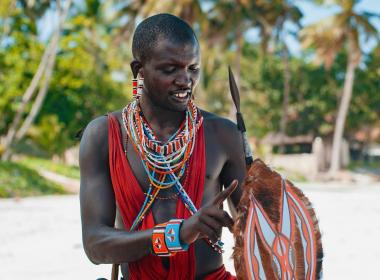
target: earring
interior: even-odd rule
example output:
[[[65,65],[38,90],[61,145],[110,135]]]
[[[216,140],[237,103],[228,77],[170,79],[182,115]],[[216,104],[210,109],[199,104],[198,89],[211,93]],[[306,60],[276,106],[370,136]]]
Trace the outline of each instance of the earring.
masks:
[[[138,99],[141,95],[143,91],[144,79],[144,78],[139,77],[137,78],[133,78],[132,81],[132,89],[133,97],[134,99]]]
[[[138,80],[135,78],[133,78],[132,81],[132,90],[133,98],[135,99],[137,98],[137,94]]]
[[[144,80],[144,78],[140,77],[138,79],[137,97],[135,98],[140,98],[143,92]]]

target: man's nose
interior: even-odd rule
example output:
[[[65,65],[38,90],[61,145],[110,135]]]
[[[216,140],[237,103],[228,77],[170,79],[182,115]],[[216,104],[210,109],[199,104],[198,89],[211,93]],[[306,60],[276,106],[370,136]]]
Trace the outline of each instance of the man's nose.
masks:
[[[192,85],[192,80],[190,74],[186,72],[182,72],[176,77],[175,82],[176,85],[181,88],[190,88]]]

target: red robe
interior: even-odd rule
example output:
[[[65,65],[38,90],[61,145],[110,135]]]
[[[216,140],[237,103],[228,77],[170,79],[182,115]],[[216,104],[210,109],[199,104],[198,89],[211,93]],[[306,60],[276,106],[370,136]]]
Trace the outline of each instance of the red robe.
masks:
[[[109,113],[108,124],[109,164],[112,183],[117,204],[121,213],[124,225],[126,229],[130,228],[140,209],[144,201],[145,196],[125,156],[121,141],[121,135],[118,120]],[[194,244],[191,244],[187,252],[181,252],[170,258],[170,271],[164,268],[160,257],[152,255],[148,255],[137,261],[128,263],[129,269],[129,279],[134,280],[168,279],[169,280],[191,280],[195,279],[195,274],[196,273]],[[203,196],[206,163],[205,158],[205,148],[203,128],[203,123],[198,130],[195,146],[187,167],[190,171],[188,175],[187,183],[183,186],[197,208],[200,208],[201,201]],[[222,267],[205,278],[209,280],[218,280],[237,279],[225,271],[224,265]],[[188,219],[191,215],[180,199],[178,199],[176,210],[176,218]],[[155,224],[152,212],[150,210],[139,227],[139,230],[153,228]]]

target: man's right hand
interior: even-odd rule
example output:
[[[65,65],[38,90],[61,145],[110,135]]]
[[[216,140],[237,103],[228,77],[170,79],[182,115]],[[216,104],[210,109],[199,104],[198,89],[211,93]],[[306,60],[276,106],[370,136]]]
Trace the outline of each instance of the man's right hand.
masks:
[[[238,181],[234,180],[230,185],[221,192],[209,203],[200,209],[191,217],[183,222],[180,232],[180,238],[182,243],[190,244],[194,242],[198,239],[207,237],[209,239],[213,242],[217,242],[222,227],[228,227],[231,231],[234,223],[233,220],[228,213],[220,208],[223,203],[223,201],[231,195],[238,185]]]

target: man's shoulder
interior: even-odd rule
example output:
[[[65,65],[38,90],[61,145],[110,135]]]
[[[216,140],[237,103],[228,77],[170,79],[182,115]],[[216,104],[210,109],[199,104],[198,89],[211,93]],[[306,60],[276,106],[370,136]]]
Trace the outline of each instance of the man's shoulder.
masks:
[[[93,130],[103,129],[108,127],[108,117],[109,115],[114,116],[117,120],[121,119],[121,114],[122,110],[118,110],[99,116],[98,116],[93,119],[87,124],[86,129]]]
[[[204,123],[206,127],[222,132],[233,133],[237,133],[238,131],[236,123],[228,119],[215,114],[204,110],[200,110],[203,117]]]
[[[218,143],[218,146],[221,147],[225,151],[229,158],[233,157],[234,153],[239,150],[239,147],[243,147],[241,133],[238,129],[236,123],[228,119],[206,111],[200,110],[204,120],[205,136],[206,139],[213,143]]]
[[[84,129],[82,137],[82,141],[88,142],[91,141],[89,142],[97,141],[95,142],[101,141],[101,142],[107,139],[108,131],[108,115],[112,115],[112,116],[116,117],[117,120],[121,119],[121,110],[119,110],[100,116],[99,116],[93,119],[88,123]]]

